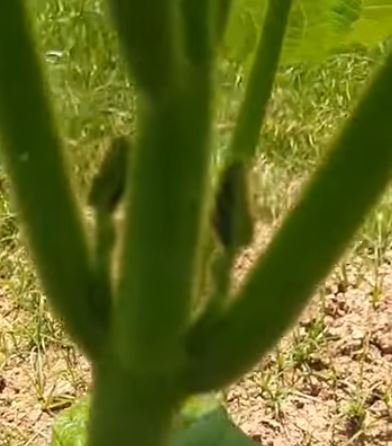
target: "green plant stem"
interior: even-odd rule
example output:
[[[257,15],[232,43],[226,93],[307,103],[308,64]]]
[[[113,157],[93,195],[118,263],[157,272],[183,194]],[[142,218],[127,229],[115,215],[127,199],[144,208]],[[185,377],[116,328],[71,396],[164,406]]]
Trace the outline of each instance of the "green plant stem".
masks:
[[[199,0],[197,3],[193,0],[181,0],[181,6],[184,23],[184,29],[185,51],[187,57],[191,62],[197,64],[211,58],[211,54],[213,47],[213,32],[212,9],[210,0]]]
[[[102,306],[102,311],[109,315],[111,314],[112,308],[112,297],[113,293],[112,286],[112,257],[116,234],[112,215],[105,210],[99,209],[95,212],[96,229],[94,252],[94,291]]]
[[[260,136],[260,132],[266,111],[268,102],[270,98],[279,61],[287,23],[292,3],[292,0],[270,0],[262,30],[258,46],[248,82],[244,99],[242,103],[236,125],[229,148],[228,157],[235,159],[241,159],[245,161],[251,161],[254,157],[256,149]]]
[[[18,207],[43,286],[53,306],[64,319],[69,331],[91,357],[95,357],[107,327],[107,316],[99,311],[100,303],[95,301],[91,289],[91,269],[86,241],[77,210],[66,175],[58,138],[43,82],[43,78],[37,56],[34,51],[22,0],[0,2],[0,130],[2,138],[1,144]]]
[[[194,360],[185,374],[185,380],[191,391],[204,391],[220,387],[234,380],[256,363],[265,352],[271,347],[298,315],[317,286],[340,256],[371,207],[387,185],[392,169],[392,133],[391,129],[392,91],[392,53],[378,73],[337,139],[327,157],[305,189],[301,199],[281,226],[265,254],[250,273],[235,302],[212,327],[191,332],[188,341],[189,352]]]
[[[233,0],[215,0],[214,4],[215,22],[214,30],[215,40],[216,44],[219,45],[223,39],[229,18]]]
[[[145,446],[167,446],[173,423],[173,417],[182,399],[179,395],[173,379],[164,375],[149,376],[148,374],[134,375],[113,357],[108,356],[101,359],[94,367],[94,389],[90,417],[88,446],[106,446],[113,445],[126,446],[130,445]]]
[[[181,31],[180,3],[166,1],[110,0],[125,56],[140,92],[138,113],[139,131],[126,195],[126,215],[123,251],[115,311],[115,332],[117,352],[127,366],[135,370],[159,370],[163,368],[176,369],[181,356],[179,343],[188,321],[193,294],[198,251],[204,214],[208,170],[210,161],[211,97],[211,60],[190,63],[186,59]]]
[[[230,292],[232,267],[235,259],[234,252],[219,252],[214,260],[213,258],[213,263],[211,267],[212,271],[213,289],[212,293],[208,297],[208,301],[198,322],[198,324],[203,325],[211,324],[211,321],[218,317],[227,303],[227,298]]]
[[[117,28],[128,65],[139,87],[139,91],[147,97],[156,99],[161,96],[165,96],[171,91],[172,87],[180,81],[182,72],[180,28],[177,13],[178,2],[163,0],[109,0]]]
[[[196,287],[195,279],[202,224],[205,212],[205,200],[210,159],[209,142],[211,117],[210,106],[210,82],[208,74],[196,71],[197,77],[190,81],[185,92],[174,92],[166,104],[158,104],[156,109],[142,109],[140,136],[136,149],[127,200],[123,262],[121,269],[119,295],[116,309],[119,346],[122,358],[128,358],[136,368],[177,367],[179,340],[183,334],[188,321],[191,304]],[[190,76],[195,76],[195,69]]]

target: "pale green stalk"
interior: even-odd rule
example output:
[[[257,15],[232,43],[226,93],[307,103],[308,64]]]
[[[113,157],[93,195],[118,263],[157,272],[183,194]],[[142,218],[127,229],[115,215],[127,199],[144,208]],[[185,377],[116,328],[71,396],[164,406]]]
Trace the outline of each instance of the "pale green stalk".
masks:
[[[262,126],[274,83],[275,77],[279,62],[287,24],[290,11],[291,10],[292,0],[270,0],[263,25],[261,35],[248,81],[244,99],[241,105],[239,114],[228,151],[228,157],[243,160],[247,162],[251,162],[255,155],[260,136],[260,130]]]

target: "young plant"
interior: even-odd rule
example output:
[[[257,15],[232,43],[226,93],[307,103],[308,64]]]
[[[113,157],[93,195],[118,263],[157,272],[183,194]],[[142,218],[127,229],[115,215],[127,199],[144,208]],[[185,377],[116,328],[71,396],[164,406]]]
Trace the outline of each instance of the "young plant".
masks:
[[[128,68],[138,90],[137,131],[132,140],[132,157],[128,154],[130,145],[125,138],[115,141],[89,196],[96,215],[96,236],[92,247],[87,239],[63,161],[61,144],[22,0],[0,3],[0,127],[2,149],[21,219],[43,287],[53,307],[63,319],[68,330],[90,360],[93,368],[93,388],[87,439],[89,446],[129,445],[162,446],[169,444],[241,444],[248,440],[238,435],[227,440],[222,429],[226,419],[218,409],[200,424],[185,426],[175,436],[180,408],[191,396],[220,389],[240,377],[268,351],[300,313],[316,286],[337,261],[368,212],[387,184],[392,166],[392,133],[390,129],[392,102],[392,54],[386,59],[352,114],[332,142],[330,150],[304,189],[300,200],[282,224],[264,255],[257,261],[239,290],[230,287],[230,267],[240,248],[252,241],[253,224],[246,179],[254,156],[286,33],[291,38],[290,13],[293,2],[294,24],[298,24],[299,1],[283,0],[259,1],[264,7],[262,31],[249,76],[247,89],[227,153],[227,164],[223,169],[216,196],[210,182],[216,61],[232,5],[229,0],[158,0],[109,0],[109,4]],[[120,199],[124,199],[126,218],[118,275],[112,272],[112,251],[116,235],[112,220],[114,209]],[[212,230],[219,261],[206,297],[200,280],[205,271],[203,250]],[[329,10],[330,1],[318,1],[318,11]],[[208,301],[196,314],[195,305],[203,296]],[[309,0],[301,2],[311,10]]]

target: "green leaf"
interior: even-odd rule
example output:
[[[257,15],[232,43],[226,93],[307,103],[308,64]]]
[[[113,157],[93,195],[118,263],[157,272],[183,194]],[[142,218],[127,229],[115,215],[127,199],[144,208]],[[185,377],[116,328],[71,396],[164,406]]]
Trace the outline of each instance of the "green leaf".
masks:
[[[323,57],[328,51],[335,37],[334,22],[333,17],[336,0],[296,0],[293,5],[287,31],[285,44],[282,57],[284,62],[289,63],[307,60],[317,60]]]
[[[346,38],[346,42],[349,44],[361,44],[367,46],[372,46],[381,42],[392,35],[392,0],[363,0],[362,5],[362,12],[359,18],[353,25],[351,31]]]
[[[332,18],[335,31],[338,33],[340,32],[345,33],[351,30],[353,24],[359,19],[362,12],[362,0],[337,0],[334,5],[332,9]]]
[[[223,44],[223,55],[229,60],[237,62],[246,63],[255,50],[258,36],[266,9],[267,4],[267,0],[235,0],[232,4],[231,11],[227,26]]]
[[[374,46],[392,35],[392,0],[295,0],[293,6],[290,17],[281,62],[285,64],[299,63],[309,61],[321,61],[333,52],[351,45]],[[257,38],[260,32],[267,3],[267,0],[236,0],[233,5],[232,12],[225,37],[224,56],[241,64],[246,67],[256,48]]]
[[[175,431],[172,446],[251,446],[256,444],[233,424],[222,404],[222,396],[216,392],[192,397],[188,399],[181,410],[179,418],[175,424]],[[86,446],[86,436],[90,396],[85,396],[71,407],[63,411],[55,418],[53,426],[51,446]]]
[[[215,410],[220,407],[222,403],[222,399],[220,393],[208,393],[194,396],[188,398],[182,407],[180,411],[178,419],[175,425],[175,428],[180,430],[186,428],[208,415]]]
[[[52,435],[51,446],[85,446],[87,439],[86,432],[87,434],[87,425],[89,405],[90,398],[87,396],[80,399],[79,401],[69,408],[64,410],[55,418],[52,430]]]
[[[342,19],[333,8],[343,5],[346,0],[295,0],[293,6],[289,22],[285,46],[282,57],[285,62],[291,62],[322,57],[335,39],[336,30],[335,25],[338,18]],[[246,65],[256,48],[257,38],[261,29],[268,2],[264,0],[236,0],[233,6],[225,38],[224,53],[225,57]],[[346,7],[343,11],[345,18],[351,10]],[[356,0],[347,0],[350,2]]]
[[[181,430],[174,435],[172,446],[254,446],[257,444],[248,437],[238,428],[233,424],[224,408],[220,406],[196,421],[186,429]]]

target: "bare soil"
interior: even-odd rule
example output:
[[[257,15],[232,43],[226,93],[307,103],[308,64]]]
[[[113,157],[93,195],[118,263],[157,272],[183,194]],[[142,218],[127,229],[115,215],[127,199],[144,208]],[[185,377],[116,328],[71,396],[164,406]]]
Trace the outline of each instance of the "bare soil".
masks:
[[[234,420],[251,437],[265,446],[341,445],[382,446],[392,445],[392,267],[386,263],[377,270],[378,279],[382,284],[382,294],[375,296],[375,281],[369,278],[372,274],[361,267],[361,261],[353,259],[345,268],[346,277],[342,280],[340,268],[335,271],[321,288],[297,323],[281,341],[275,350],[266,356],[254,370],[229,389],[227,397],[228,408]],[[237,266],[239,276],[248,269],[264,245],[264,238],[244,255]]]
[[[275,350],[269,353],[257,367],[227,391],[227,406],[235,422],[256,441],[266,446],[343,445],[392,446],[392,267],[386,264],[379,268],[378,274],[383,280],[382,292],[376,295],[372,275],[354,259],[347,264],[343,281],[340,265],[320,289],[299,321],[286,335]],[[89,364],[63,336],[60,324],[45,311],[45,323],[51,327],[38,343],[31,312],[19,305],[5,291],[0,297],[0,446],[47,446],[50,442],[50,426],[54,415],[88,390],[90,379]],[[269,227],[260,225],[255,245],[244,253],[236,266],[236,277],[240,279],[263,249],[271,231]]]

